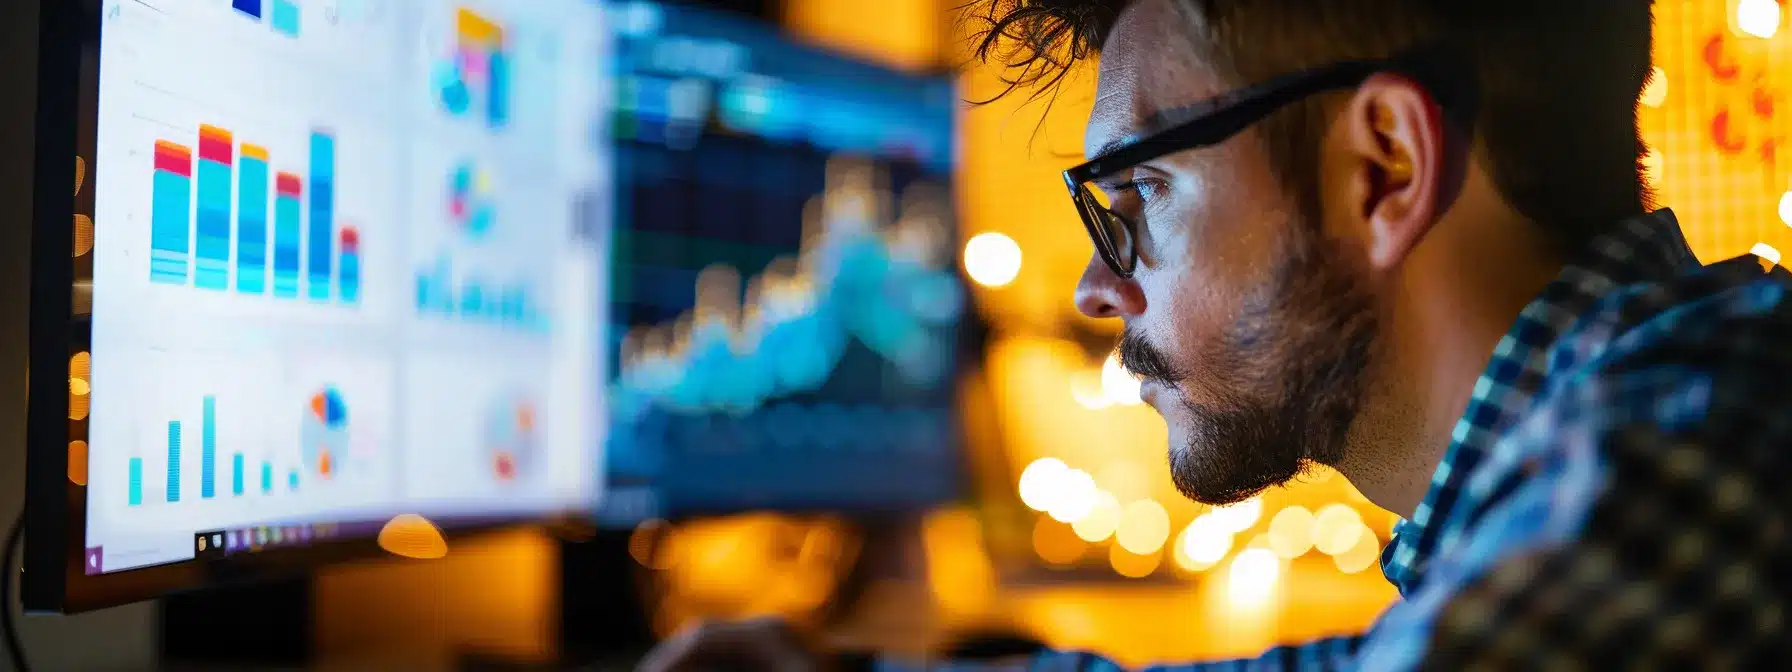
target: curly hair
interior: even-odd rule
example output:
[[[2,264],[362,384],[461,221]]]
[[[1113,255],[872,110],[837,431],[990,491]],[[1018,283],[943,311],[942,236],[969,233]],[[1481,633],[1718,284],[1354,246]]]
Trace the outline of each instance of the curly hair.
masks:
[[[1577,245],[1617,220],[1647,211],[1652,204],[1639,161],[1646,150],[1637,125],[1637,100],[1651,70],[1652,13],[1650,0],[1215,0],[1166,0],[1177,7],[1194,53],[1187,54],[1235,86],[1299,69],[1347,59],[1388,57],[1416,46],[1446,41],[1462,48],[1474,63],[1480,108],[1474,112],[1478,158],[1508,202],[1567,246]],[[972,22],[973,54],[978,60],[1004,66],[1005,95],[1024,90],[1035,96],[1054,95],[1072,65],[1098,56],[1121,13],[1136,0],[980,0],[961,6],[962,17]],[[1337,96],[1320,96],[1272,116],[1254,134],[1266,145],[1273,166],[1290,189],[1306,193],[1317,183],[1316,153]]]

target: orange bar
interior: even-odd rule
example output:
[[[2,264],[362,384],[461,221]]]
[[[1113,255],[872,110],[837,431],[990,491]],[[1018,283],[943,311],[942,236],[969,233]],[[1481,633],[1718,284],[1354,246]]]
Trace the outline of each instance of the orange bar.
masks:
[[[210,125],[202,124],[200,127],[200,136],[202,140],[208,139],[229,142],[233,137],[231,131],[223,128]]]
[[[503,30],[501,26],[466,8],[460,8],[457,15],[457,28],[460,39],[464,42],[476,42],[494,47],[501,46],[503,41]]]
[[[265,147],[247,143],[240,144],[240,155],[244,158],[252,158],[265,162],[269,159],[268,151]]]
[[[191,148],[171,141],[163,140],[158,140],[154,143],[157,154],[166,154],[173,156],[187,158],[191,158]]]

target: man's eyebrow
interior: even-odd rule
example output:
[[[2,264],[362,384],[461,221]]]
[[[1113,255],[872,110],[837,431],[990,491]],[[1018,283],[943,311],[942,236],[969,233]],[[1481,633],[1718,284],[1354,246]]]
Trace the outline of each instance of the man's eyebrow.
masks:
[[[1122,136],[1101,145],[1089,160],[1099,159],[1153,134],[1193,119],[1206,113],[1214,107],[1214,100],[1203,100],[1193,103],[1162,109],[1148,115],[1142,123],[1137,126],[1140,130]]]

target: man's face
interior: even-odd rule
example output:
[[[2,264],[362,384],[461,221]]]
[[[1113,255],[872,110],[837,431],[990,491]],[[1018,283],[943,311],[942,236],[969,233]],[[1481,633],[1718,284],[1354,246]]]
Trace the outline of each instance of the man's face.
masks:
[[[1235,503],[1293,478],[1309,463],[1337,464],[1345,451],[1346,436],[1361,404],[1378,326],[1357,256],[1327,237],[1311,196],[1299,199],[1272,169],[1253,129],[1217,146],[1173,154],[1147,163],[1103,185],[1115,210],[1134,222],[1139,261],[1132,279],[1120,279],[1093,257],[1077,288],[1077,307],[1091,316],[1124,320],[1121,362],[1143,380],[1142,395],[1165,419],[1169,427],[1171,472],[1179,489],[1189,498],[1209,504]],[[1135,133],[1156,113],[1196,103],[1231,88],[1194,64],[1179,32],[1185,24],[1168,0],[1140,0],[1124,13],[1104,49],[1096,102],[1087,133],[1088,153]]]

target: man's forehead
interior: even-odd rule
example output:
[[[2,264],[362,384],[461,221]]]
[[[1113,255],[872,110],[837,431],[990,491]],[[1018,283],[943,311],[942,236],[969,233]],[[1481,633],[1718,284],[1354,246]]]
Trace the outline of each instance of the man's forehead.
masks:
[[[1144,0],[1132,4],[1118,19],[1101,56],[1095,100],[1085,138],[1085,153],[1091,157],[1148,129],[1146,125],[1166,111],[1187,106],[1219,94],[1223,90],[1217,77],[1196,61],[1196,55],[1187,35],[1184,19],[1167,0]]]

